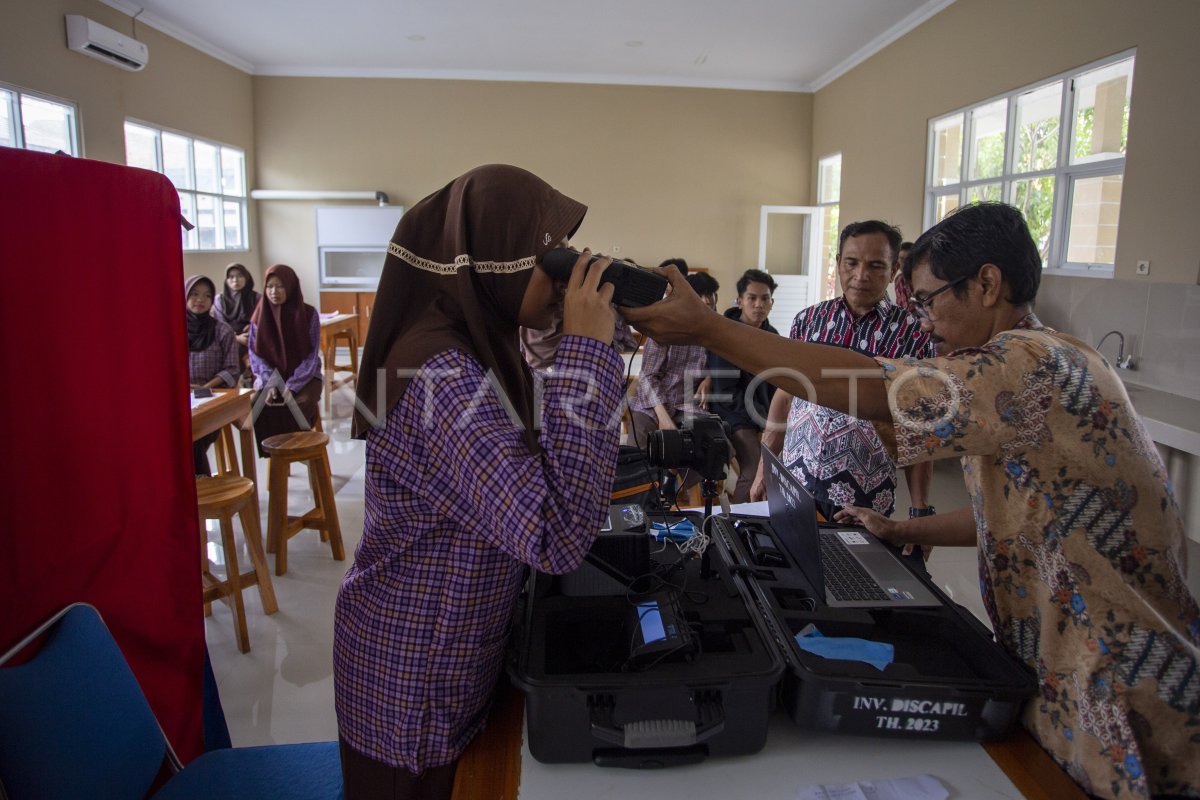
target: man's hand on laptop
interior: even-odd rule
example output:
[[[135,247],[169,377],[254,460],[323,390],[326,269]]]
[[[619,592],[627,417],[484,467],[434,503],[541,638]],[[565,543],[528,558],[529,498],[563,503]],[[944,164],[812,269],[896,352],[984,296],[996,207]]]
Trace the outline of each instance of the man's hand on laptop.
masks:
[[[903,546],[902,554],[906,556],[911,554],[917,545],[897,540],[902,536],[900,523],[885,516],[869,508],[846,505],[834,515],[834,522],[857,525],[865,528],[879,539],[895,546]],[[931,547],[923,547],[923,557],[927,560],[932,549]]]

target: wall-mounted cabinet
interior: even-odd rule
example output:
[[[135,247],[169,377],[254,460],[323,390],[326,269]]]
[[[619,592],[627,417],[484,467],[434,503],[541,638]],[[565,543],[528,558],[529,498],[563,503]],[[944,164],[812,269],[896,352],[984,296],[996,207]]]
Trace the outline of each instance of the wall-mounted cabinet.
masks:
[[[324,313],[336,312],[358,314],[359,343],[365,341],[378,282],[384,265],[387,247],[404,209],[400,206],[332,206],[316,208],[316,225],[320,279],[320,311]]]
[[[316,225],[320,286],[324,288],[375,288],[381,275],[387,247],[404,209],[400,206],[332,206],[316,208]]]

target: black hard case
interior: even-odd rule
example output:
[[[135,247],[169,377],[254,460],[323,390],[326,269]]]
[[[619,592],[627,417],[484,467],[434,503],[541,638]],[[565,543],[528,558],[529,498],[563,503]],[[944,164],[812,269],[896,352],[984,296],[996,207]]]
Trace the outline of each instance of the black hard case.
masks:
[[[711,531],[726,563],[750,565],[754,573],[745,576],[753,591],[753,601],[788,663],[780,688],[781,703],[795,723],[809,729],[889,737],[984,741],[1001,737],[1015,724],[1023,703],[1037,691],[1034,675],[1024,664],[1007,654],[994,640],[991,632],[968,610],[950,600],[920,567],[913,571],[944,605],[938,608],[882,609],[836,609],[819,602],[815,610],[807,599],[815,593],[764,518],[741,517],[737,528],[727,520],[714,519]],[[810,623],[824,634],[892,643],[895,660],[882,671],[862,662],[826,659],[801,650],[793,637]],[[784,568],[752,566],[745,536],[757,530],[770,534],[789,563]],[[854,529],[847,526],[822,526],[841,530]]]
[[[1003,651],[971,613],[950,601],[927,578],[925,582],[946,605],[938,609],[870,610],[809,609],[812,590],[764,518],[734,517],[743,526],[757,526],[773,538],[789,564],[768,569],[753,564],[742,533],[729,521],[714,519],[710,525],[710,572],[706,576],[698,559],[682,560],[667,580],[687,590],[680,597],[684,615],[700,638],[702,650],[695,660],[663,662],[643,671],[620,669],[629,645],[627,623],[631,603],[624,597],[571,597],[561,594],[557,576],[532,574],[515,616],[508,670],[514,683],[525,691],[530,752],[543,763],[592,762],[603,765],[647,767],[696,762],[708,757],[752,754],[764,747],[769,716],[780,702],[797,725],[812,729],[889,737],[978,740],[1000,737],[1013,725],[1023,701],[1036,691],[1030,671]],[[823,659],[798,649],[793,636],[811,622],[826,636],[852,636],[894,643],[896,660],[883,671],[859,662]],[[673,545],[654,555],[659,564],[680,559]]]

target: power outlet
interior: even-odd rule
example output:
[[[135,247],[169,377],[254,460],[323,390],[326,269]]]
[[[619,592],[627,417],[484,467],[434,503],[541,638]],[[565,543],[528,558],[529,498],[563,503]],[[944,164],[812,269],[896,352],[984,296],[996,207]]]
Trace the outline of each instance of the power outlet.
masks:
[[[1136,263],[1136,274],[1141,276],[1148,275],[1150,271],[1150,260],[1138,260]]]

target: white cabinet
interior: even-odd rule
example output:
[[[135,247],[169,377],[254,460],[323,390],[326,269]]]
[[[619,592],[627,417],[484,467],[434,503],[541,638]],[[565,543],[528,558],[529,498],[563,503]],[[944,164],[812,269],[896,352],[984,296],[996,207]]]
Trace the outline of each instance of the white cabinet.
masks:
[[[375,287],[381,274],[388,244],[403,212],[403,206],[384,206],[342,206],[320,207],[316,208],[316,231],[321,285],[331,287]]]

